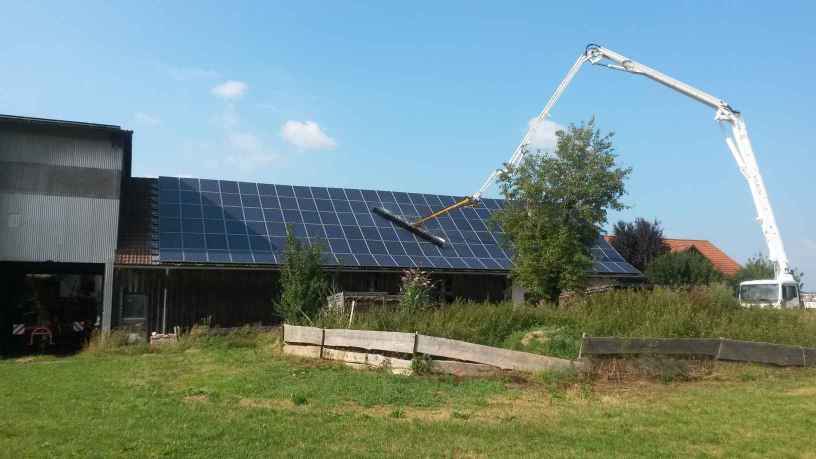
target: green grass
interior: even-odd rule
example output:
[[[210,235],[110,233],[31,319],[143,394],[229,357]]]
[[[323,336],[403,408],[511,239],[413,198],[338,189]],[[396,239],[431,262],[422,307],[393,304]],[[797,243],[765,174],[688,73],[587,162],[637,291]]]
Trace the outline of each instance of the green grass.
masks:
[[[816,427],[816,371],[775,369],[743,365],[721,365],[701,381],[685,383],[639,382],[627,385],[592,383],[573,375],[544,375],[528,378],[465,380],[446,377],[404,377],[376,371],[360,371],[333,364],[281,357],[275,335],[245,336],[192,340],[163,352],[100,350],[66,358],[41,357],[0,362],[0,457],[383,457],[541,457],[680,456],[799,457],[813,453],[812,433]]]
[[[723,285],[685,290],[658,288],[651,290],[620,290],[582,297],[561,305],[517,306],[507,303],[459,303],[446,306],[430,306],[419,312],[396,309],[376,309],[356,314],[352,328],[413,332],[568,358],[576,358],[582,333],[593,336],[646,337],[697,337],[726,338],[816,347],[816,312],[801,310],[770,310],[740,308],[730,288]],[[318,324],[328,328],[345,328],[348,319],[329,315],[322,318]]]

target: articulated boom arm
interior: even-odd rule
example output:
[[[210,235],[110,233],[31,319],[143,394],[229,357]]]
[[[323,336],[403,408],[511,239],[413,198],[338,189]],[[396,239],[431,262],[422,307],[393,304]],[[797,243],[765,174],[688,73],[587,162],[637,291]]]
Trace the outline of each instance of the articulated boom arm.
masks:
[[[779,232],[764,182],[759,169],[745,124],[740,113],[722,100],[716,97],[606,48],[591,43],[575,62],[513,153],[507,164],[513,166],[517,165],[522,161],[526,148],[540,123],[545,120],[577,73],[586,62],[646,77],[708,106],[715,110],[715,121],[730,123],[732,135],[726,138],[726,142],[741,172],[748,183],[757,212],[759,221],[769,250],[769,258],[776,263],[776,277],[780,280],[793,280],[792,274],[781,236]],[[495,182],[500,170],[491,173],[476,193],[448,207],[419,220],[413,224],[418,225],[460,207],[477,205],[483,195]]]
[[[748,183],[757,213],[757,218],[761,226],[769,252],[769,258],[776,263],[776,275],[778,279],[792,280],[791,270],[782,239],[778,229],[773,211],[762,176],[760,172],[748,134],[746,125],[739,112],[733,109],[730,105],[718,98],[608,49],[595,45],[588,45],[585,55],[592,64],[600,65],[610,68],[644,76],[653,80],[704,104],[716,110],[715,121],[730,123],[732,135],[726,138],[726,142],[741,172]]]

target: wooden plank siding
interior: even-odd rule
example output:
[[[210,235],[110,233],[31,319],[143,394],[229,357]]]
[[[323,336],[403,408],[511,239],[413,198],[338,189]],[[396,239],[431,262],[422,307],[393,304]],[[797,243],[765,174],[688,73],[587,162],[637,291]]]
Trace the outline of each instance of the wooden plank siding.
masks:
[[[434,360],[431,363],[433,371],[464,375],[473,375],[484,374],[494,370],[516,370],[533,372],[583,367],[584,362],[579,362],[469,343],[465,342],[410,333],[339,329],[323,329],[308,327],[293,326],[286,324],[284,328],[284,342],[301,344],[307,342],[314,344],[318,343],[322,332],[322,349],[321,358],[341,361],[355,365],[364,364],[369,366],[390,368],[392,371],[403,370],[407,373],[411,364],[410,360],[380,355],[375,352],[396,353],[410,355],[425,354],[434,357],[459,360],[460,362]],[[361,352],[356,349],[370,351]]]
[[[254,324],[272,325],[279,322],[271,304],[279,291],[278,283],[279,273],[275,271],[249,270],[229,270],[155,269],[122,266],[115,269],[114,294],[114,311],[121,311],[123,295],[127,293],[145,293],[148,299],[146,323],[146,331],[160,331],[164,301],[164,288],[167,287],[167,329],[171,331],[173,326],[188,327],[209,320],[212,326],[233,327]]]
[[[786,345],[725,339],[657,338],[584,337],[582,344],[582,355],[598,356],[633,355],[668,355],[707,356],[716,360],[759,363],[781,366],[816,366],[816,349]]]
[[[805,366],[803,348],[796,346],[788,346],[766,343],[729,340],[722,340],[718,360],[725,360],[771,364],[781,366]]]
[[[359,348],[369,350],[375,350],[408,354],[414,354],[414,347],[415,335],[411,333],[370,331],[366,330],[330,329],[325,329],[324,345],[326,346]]]
[[[416,353],[477,363],[481,363],[508,370],[516,370],[538,372],[536,371],[559,370],[571,368],[576,364],[572,361],[540,355],[464,342],[445,338],[432,337],[423,335],[417,335]]]
[[[589,355],[610,355],[643,354],[682,355],[708,356],[713,357],[717,355],[720,343],[720,339],[693,339],[633,338],[629,339],[609,337],[587,337],[583,339],[582,354]]]
[[[323,345],[323,340],[324,330],[320,328],[299,326],[284,324],[284,338],[286,343],[297,343],[302,344]]]

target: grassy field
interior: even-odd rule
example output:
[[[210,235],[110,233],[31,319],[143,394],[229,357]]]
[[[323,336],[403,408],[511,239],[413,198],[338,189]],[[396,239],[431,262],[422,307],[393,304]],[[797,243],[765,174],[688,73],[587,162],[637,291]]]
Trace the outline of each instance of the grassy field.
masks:
[[[156,354],[137,347],[125,353],[102,351],[64,358],[42,357],[0,361],[0,456],[5,457],[407,457],[556,457],[663,456],[816,457],[816,371],[720,364],[697,381],[664,383],[636,379],[622,384],[547,375],[480,380],[460,380],[448,377],[416,377],[394,376],[375,371],[357,371],[333,364],[282,357],[274,333],[237,339],[217,338],[188,343]]]

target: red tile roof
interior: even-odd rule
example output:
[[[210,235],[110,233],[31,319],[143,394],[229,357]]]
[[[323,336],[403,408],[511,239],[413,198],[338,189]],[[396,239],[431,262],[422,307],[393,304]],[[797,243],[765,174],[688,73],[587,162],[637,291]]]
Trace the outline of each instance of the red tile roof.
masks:
[[[682,252],[693,248],[711,262],[718,271],[727,276],[734,276],[741,268],[741,266],[721,250],[709,241],[705,240],[677,239],[663,239],[670,248],[671,252]],[[608,235],[603,237],[611,243],[615,236]]]
[[[688,250],[693,248],[708,259],[720,272],[727,276],[734,276],[741,268],[741,266],[721,250],[709,241],[705,240],[671,239],[664,239],[669,246],[672,252],[679,252]]]

